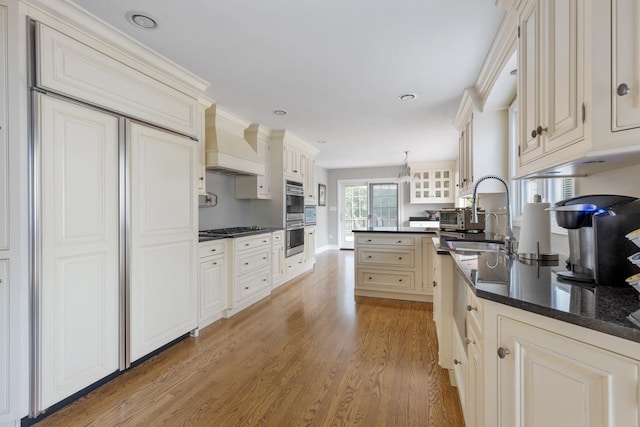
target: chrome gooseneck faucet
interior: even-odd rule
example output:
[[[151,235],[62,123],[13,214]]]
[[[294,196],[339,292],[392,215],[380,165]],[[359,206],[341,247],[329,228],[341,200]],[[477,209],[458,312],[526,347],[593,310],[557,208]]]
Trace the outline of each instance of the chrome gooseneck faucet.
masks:
[[[477,204],[477,190],[480,183],[485,180],[490,179],[494,179],[499,181],[505,186],[506,192],[507,215],[506,222],[506,231],[507,235],[505,239],[505,246],[508,254],[515,254],[515,239],[513,235],[511,216],[510,191],[508,184],[503,178],[493,175],[487,175],[478,179],[474,187],[472,203],[472,216],[471,223],[478,223]]]

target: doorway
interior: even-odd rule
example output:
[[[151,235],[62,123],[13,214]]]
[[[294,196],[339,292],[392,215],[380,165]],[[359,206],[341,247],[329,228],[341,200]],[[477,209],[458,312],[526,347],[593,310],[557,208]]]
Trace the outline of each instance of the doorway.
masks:
[[[396,229],[399,224],[398,219],[400,215],[401,197],[397,183],[387,179],[380,179],[376,180],[344,181],[338,181],[339,199],[338,229],[339,235],[339,248],[344,249],[354,249],[354,237],[353,230],[363,230],[371,227]]]

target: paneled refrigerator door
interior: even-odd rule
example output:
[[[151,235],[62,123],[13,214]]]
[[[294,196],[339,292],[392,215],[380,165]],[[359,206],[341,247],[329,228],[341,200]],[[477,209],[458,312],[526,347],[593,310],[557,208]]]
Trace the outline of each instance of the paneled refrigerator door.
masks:
[[[39,219],[40,249],[37,258],[41,270],[38,279],[39,308],[36,312],[40,350],[35,364],[40,383],[37,407],[42,410],[118,370],[119,352],[119,205],[118,117],[53,97],[36,94],[35,170],[40,172],[39,180],[36,172],[36,219]]]
[[[130,193],[129,197],[130,223],[128,236],[130,240],[128,299],[129,321],[129,361],[132,362],[196,328],[197,324],[197,239],[198,226],[197,211],[197,142],[184,137],[130,121],[127,130],[127,140],[129,156]]]

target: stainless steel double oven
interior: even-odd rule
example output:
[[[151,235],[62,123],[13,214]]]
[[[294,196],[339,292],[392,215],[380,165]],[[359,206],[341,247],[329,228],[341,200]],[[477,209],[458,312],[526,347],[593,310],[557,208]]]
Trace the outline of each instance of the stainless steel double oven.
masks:
[[[304,196],[304,191],[302,183],[291,181],[287,181],[285,190],[286,200],[285,210],[286,216],[286,256],[288,257],[300,253],[304,251],[304,215],[305,211]]]

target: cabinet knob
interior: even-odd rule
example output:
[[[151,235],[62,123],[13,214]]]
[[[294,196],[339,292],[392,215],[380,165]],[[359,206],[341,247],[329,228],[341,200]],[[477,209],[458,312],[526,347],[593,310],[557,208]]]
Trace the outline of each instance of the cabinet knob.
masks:
[[[402,240],[398,240],[397,242],[398,244],[402,243]]]
[[[368,277],[368,280],[372,280],[372,277]]]
[[[433,287],[437,287],[438,283],[436,281],[432,281],[432,283]]]
[[[245,262],[244,265],[249,265],[249,262]]]
[[[217,265],[217,262],[212,262],[212,265]]]
[[[199,177],[199,180],[202,181],[204,180],[204,177]],[[0,128],[1,130],[1,126]]]
[[[266,257],[261,258],[264,260],[265,260],[268,258]]]
[[[369,239],[368,238],[367,242],[371,242],[373,240]]]
[[[248,287],[243,288],[246,290],[247,290],[251,289]]]
[[[402,260],[402,257],[397,258],[400,260]]]
[[[547,132],[548,130],[548,128],[547,127],[543,128],[542,126],[539,126],[531,132],[531,136],[534,138],[538,136],[542,135],[543,132]]]
[[[457,365],[461,365],[462,363],[462,362],[456,359],[454,359],[454,364]]]
[[[216,249],[211,249],[211,252],[216,252]]]
[[[370,254],[367,258],[369,259],[373,257],[371,255]]]
[[[628,95],[631,91],[630,87],[625,83],[621,83],[617,88],[617,91],[616,91],[619,96],[623,96]]]
[[[508,348],[504,347],[499,347],[497,351],[499,358],[503,359],[508,355],[510,354],[510,350]]]
[[[264,186],[260,185],[259,188],[262,189],[263,187]]]
[[[249,243],[245,243],[245,246],[250,246],[250,244]]]
[[[474,307],[470,305],[467,305],[466,307],[467,311],[477,311],[477,307]]]
[[[402,282],[402,279],[399,279],[399,282]]]

